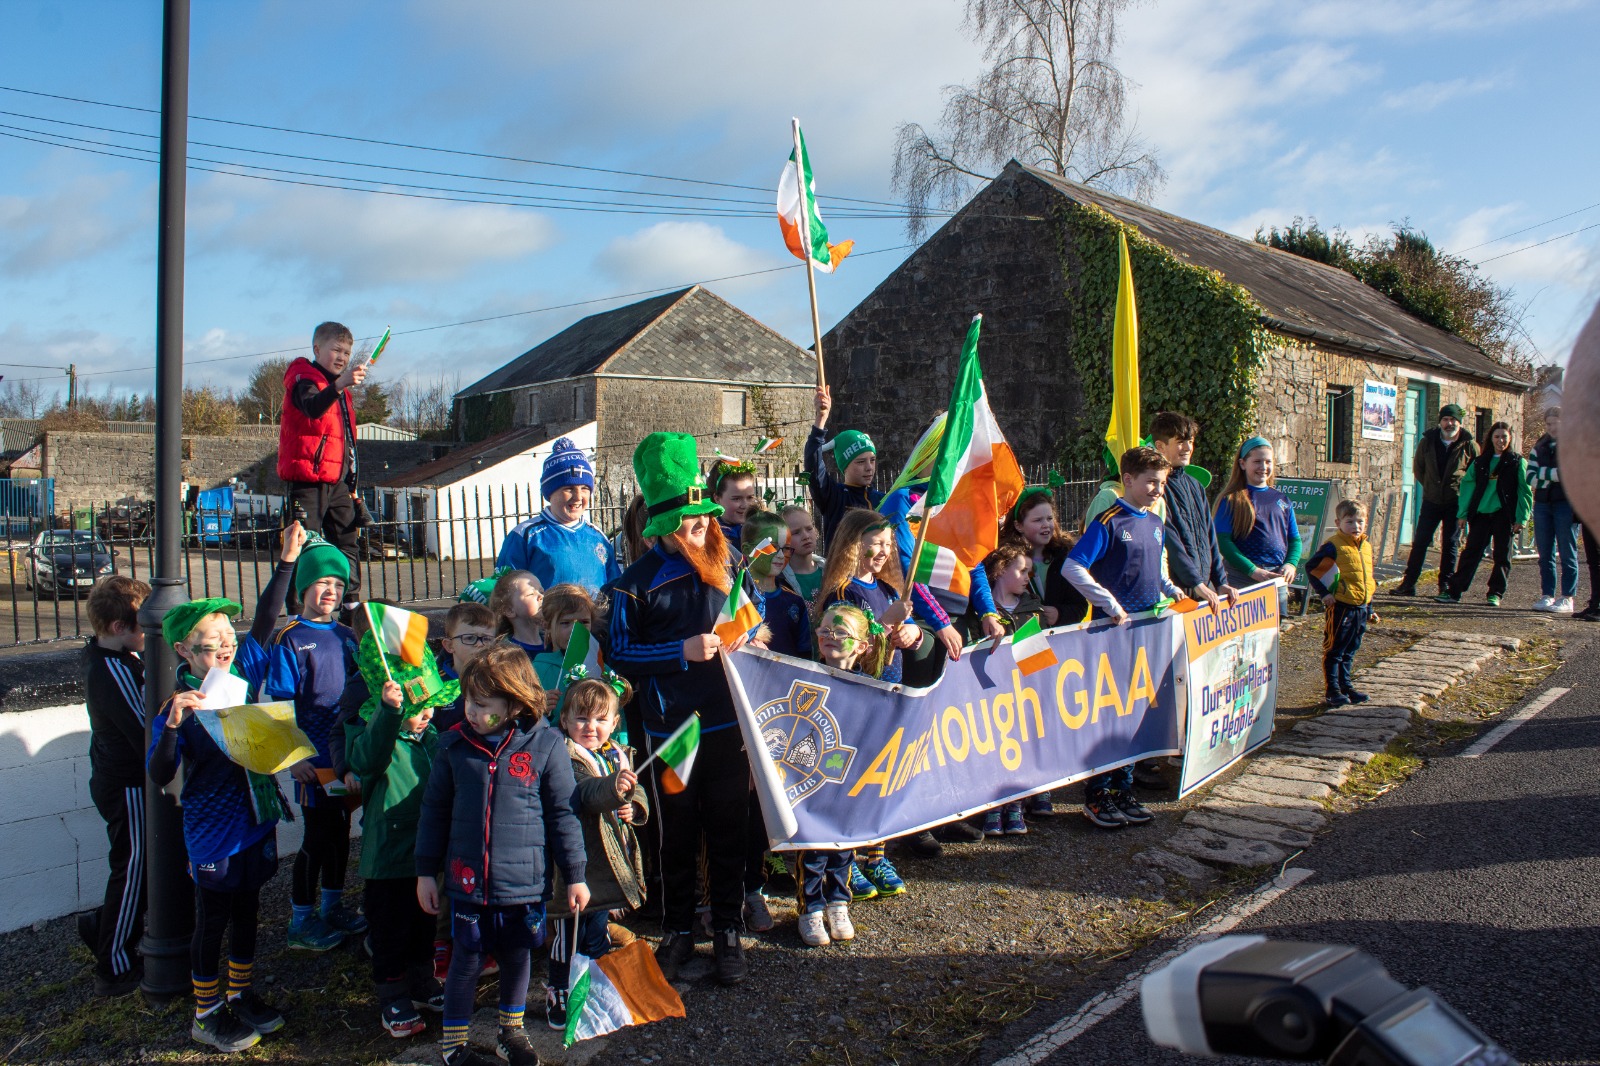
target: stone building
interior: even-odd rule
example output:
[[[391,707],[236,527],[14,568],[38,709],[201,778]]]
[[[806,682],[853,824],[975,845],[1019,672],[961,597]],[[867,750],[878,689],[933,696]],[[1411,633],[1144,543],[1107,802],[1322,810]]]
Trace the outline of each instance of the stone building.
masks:
[[[898,466],[928,417],[947,403],[964,332],[972,313],[985,315],[981,347],[987,388],[1002,426],[1024,464],[1052,461],[1101,439],[1105,426],[1103,399],[1097,410],[1090,394],[1109,396],[1109,332],[1090,389],[1085,389],[1073,347],[1078,331],[1110,320],[1115,282],[1086,294],[1088,274],[1115,269],[1115,238],[1087,242],[1081,220],[1088,216],[1127,231],[1148,264],[1158,255],[1175,266],[1163,277],[1189,278],[1176,287],[1141,286],[1141,259],[1135,258],[1146,418],[1164,401],[1194,413],[1221,387],[1237,388],[1235,407],[1252,413],[1232,441],[1200,439],[1209,465],[1225,472],[1228,450],[1250,430],[1273,440],[1282,475],[1336,480],[1343,495],[1389,506],[1397,519],[1390,546],[1409,541],[1409,522],[1417,506],[1410,461],[1417,433],[1433,425],[1442,403],[1461,403],[1474,432],[1499,419],[1511,423],[1519,440],[1525,381],[1469,343],[1414,317],[1347,273],[1013,162],[825,336],[823,348],[836,399],[835,426],[856,425],[873,433],[890,465]],[[1245,308],[1254,368],[1230,384],[1207,375],[1152,382],[1151,372],[1188,322],[1202,322],[1226,298]],[[1386,389],[1393,389],[1394,420],[1379,411]],[[1369,413],[1363,398],[1369,387],[1379,401]]]
[[[632,452],[644,435],[657,430],[694,433],[706,458],[716,450],[747,457],[761,437],[783,438],[785,442],[766,462],[772,474],[797,464],[811,415],[815,373],[814,356],[701,286],[694,286],[582,319],[458,393],[454,399],[458,437],[471,442],[520,428],[545,441],[588,423],[597,423],[596,470],[600,481],[617,486],[631,480]]]

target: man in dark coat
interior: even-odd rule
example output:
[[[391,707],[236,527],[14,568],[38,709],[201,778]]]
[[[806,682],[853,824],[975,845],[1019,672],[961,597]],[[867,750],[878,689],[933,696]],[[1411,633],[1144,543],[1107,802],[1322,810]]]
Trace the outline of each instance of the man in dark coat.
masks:
[[[1417,582],[1436,531],[1440,532],[1440,592],[1445,591],[1445,583],[1457,565],[1459,489],[1464,472],[1479,452],[1471,434],[1462,426],[1463,410],[1458,404],[1447,404],[1441,408],[1438,425],[1423,434],[1417,445],[1412,464],[1416,489],[1422,496],[1421,508],[1414,531],[1412,546],[1402,581],[1390,594],[1400,596],[1415,596]]]

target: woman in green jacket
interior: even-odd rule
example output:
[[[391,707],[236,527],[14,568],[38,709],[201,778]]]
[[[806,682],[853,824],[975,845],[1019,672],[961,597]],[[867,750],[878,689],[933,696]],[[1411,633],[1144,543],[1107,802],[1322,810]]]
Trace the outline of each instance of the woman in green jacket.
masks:
[[[1493,545],[1493,567],[1488,583],[1487,604],[1492,607],[1499,606],[1507,588],[1510,565],[1510,548],[1513,531],[1527,523],[1532,507],[1532,489],[1527,477],[1526,459],[1511,448],[1511,429],[1506,422],[1493,423],[1485,450],[1471,462],[1460,486],[1458,518],[1468,522],[1468,536],[1455,570],[1437,600],[1456,603],[1470,585],[1487,548]]]

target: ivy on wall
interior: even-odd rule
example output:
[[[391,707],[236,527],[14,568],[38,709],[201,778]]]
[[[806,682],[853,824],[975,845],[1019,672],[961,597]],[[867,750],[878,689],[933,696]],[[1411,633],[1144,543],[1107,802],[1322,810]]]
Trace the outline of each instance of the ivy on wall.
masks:
[[[1188,414],[1202,425],[1194,461],[1225,480],[1237,445],[1254,433],[1258,376],[1267,352],[1282,342],[1259,324],[1260,308],[1244,288],[1226,281],[1219,273],[1186,262],[1097,206],[1063,201],[1057,205],[1059,250],[1074,320],[1070,355],[1082,387],[1080,432],[1067,434],[1060,458],[1070,464],[1100,465],[1113,390],[1111,363],[1119,268],[1117,232],[1126,232],[1138,311],[1142,429],[1159,410],[1173,410]]]
[[[508,390],[493,393],[468,397],[458,403],[453,413],[459,417],[460,423],[453,428],[455,439],[471,442],[482,440],[513,428],[515,409],[514,394]]]

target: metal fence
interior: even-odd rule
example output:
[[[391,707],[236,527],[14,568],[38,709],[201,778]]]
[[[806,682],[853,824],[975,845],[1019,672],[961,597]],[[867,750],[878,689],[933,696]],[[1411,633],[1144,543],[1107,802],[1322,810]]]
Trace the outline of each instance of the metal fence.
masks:
[[[95,582],[113,572],[148,581],[154,568],[155,547],[150,504],[130,502],[81,506],[49,500],[48,480],[45,489],[17,495],[15,506],[5,510],[9,498],[0,485],[0,518],[5,524],[7,571],[0,593],[0,647],[83,639],[91,633],[84,600]],[[543,508],[536,485],[504,485],[491,490],[409,489],[400,494],[367,490],[366,499],[374,520],[358,533],[358,562],[363,597],[417,606],[453,602],[468,583],[491,575],[499,547],[508,532]],[[239,510],[192,509],[186,512],[184,573],[190,596],[226,596],[243,604],[242,624],[248,622],[277,561],[281,510],[258,506]],[[600,486],[591,505],[591,518],[609,537],[620,528],[635,486]],[[1076,529],[1100,480],[1079,475],[1059,486],[1054,496],[1063,526]],[[762,479],[761,490],[771,508],[807,498],[804,482],[793,475]],[[1050,469],[1028,470],[1030,483],[1043,483]]]

